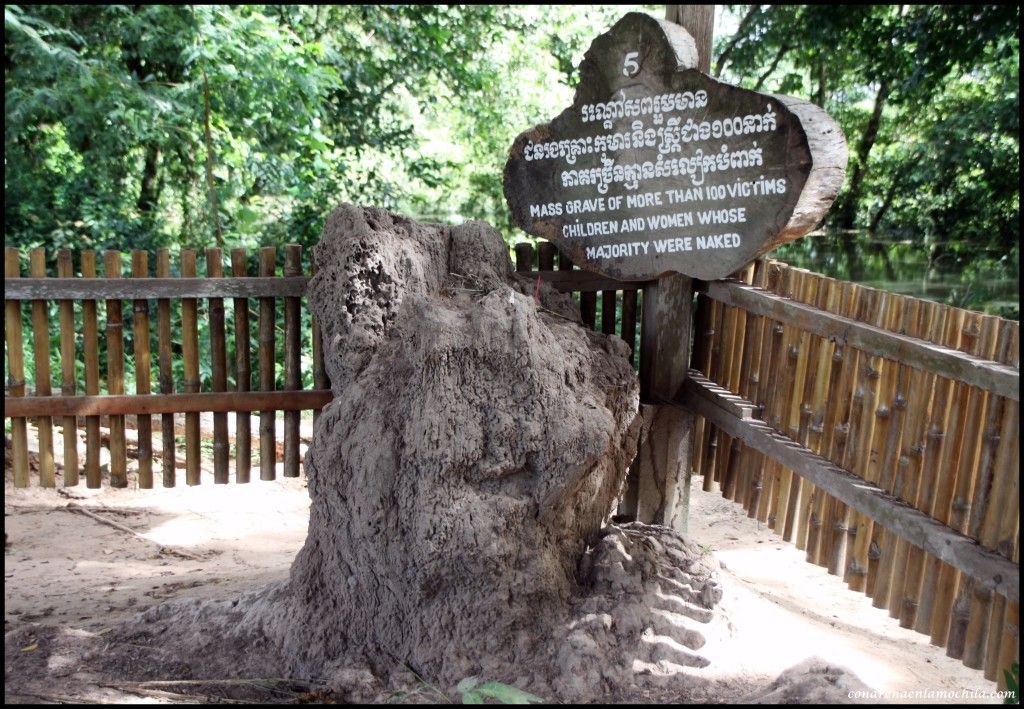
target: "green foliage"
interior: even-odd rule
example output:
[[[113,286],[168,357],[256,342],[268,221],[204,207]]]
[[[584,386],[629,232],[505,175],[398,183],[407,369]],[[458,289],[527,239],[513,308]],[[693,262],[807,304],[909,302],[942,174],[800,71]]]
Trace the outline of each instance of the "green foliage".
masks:
[[[469,677],[464,679],[456,686],[456,690],[462,697],[463,704],[485,704],[489,698],[501,704],[526,704],[544,702],[541,698],[512,686],[498,682],[492,682],[480,683],[478,677]]]
[[[1009,670],[1004,668],[1003,673],[1006,681],[1007,689],[1011,694],[1004,698],[1004,704],[1020,704],[1020,698],[1019,690],[1020,668],[1019,662],[1014,662]]]
[[[851,148],[847,182],[825,224],[848,234],[840,251],[844,270],[828,274],[860,280],[868,273],[877,249],[863,249],[857,234],[884,235],[890,240],[911,242],[930,252],[930,262],[964,269],[976,261],[991,264],[1008,257],[1014,264],[1003,263],[1007,276],[1017,277],[1019,230],[1019,7],[1010,5],[869,5],[844,7],[779,5],[775,6],[729,6],[738,23],[735,35],[718,37],[716,63],[726,80],[803,97],[824,107],[839,120]],[[895,252],[884,257],[896,263]]]
[[[839,119],[851,147],[849,178],[827,223],[844,228],[862,227],[924,241],[957,239],[1009,248],[1019,240],[1018,206],[1019,154],[1019,7],[987,5],[859,5],[838,9],[824,5],[729,6],[740,19],[736,35],[718,38],[718,64],[726,80],[804,97],[817,103]],[[880,121],[872,126],[872,112],[881,105]]]
[[[519,131],[555,115],[571,102],[579,64],[591,40],[630,9],[662,15],[661,6],[217,5],[11,5],[5,7],[5,237],[19,247],[122,249],[213,245],[220,236],[225,247],[316,243],[326,215],[341,201],[382,206],[425,220],[452,223],[481,218],[500,228],[510,242],[524,237],[511,223],[501,187],[508,147]],[[825,226],[916,245],[930,252],[930,262],[969,271],[1015,273],[1019,238],[1019,8],[1014,5],[733,5],[734,31],[719,32],[711,67],[722,79],[751,88],[806,97],[837,117],[852,149],[848,180]],[[883,256],[848,239],[842,245],[843,276],[858,278]],[[974,282],[957,296],[968,303],[985,289]]]

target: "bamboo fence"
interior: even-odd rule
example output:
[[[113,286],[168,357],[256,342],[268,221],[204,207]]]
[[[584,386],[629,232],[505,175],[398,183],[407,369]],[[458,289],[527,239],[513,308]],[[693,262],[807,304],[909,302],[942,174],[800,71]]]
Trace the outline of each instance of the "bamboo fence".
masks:
[[[924,356],[891,359],[808,329],[701,294],[698,298],[692,367],[721,387],[752,402],[758,417],[774,430],[1015,564],[1019,564],[1019,404],[1017,394],[977,385],[935,371]],[[1010,600],[897,535],[864,513],[856,512],[794,472],[699,417],[695,431],[694,472],[703,476],[703,489],[722,493],[806,554],[807,561],[828,569],[908,628],[924,634],[954,657],[1005,687],[1002,671],[1018,659],[1018,598]],[[840,281],[774,261],[759,261],[734,277],[766,292],[893,333],[916,338],[996,364],[1019,368],[1019,323]]]

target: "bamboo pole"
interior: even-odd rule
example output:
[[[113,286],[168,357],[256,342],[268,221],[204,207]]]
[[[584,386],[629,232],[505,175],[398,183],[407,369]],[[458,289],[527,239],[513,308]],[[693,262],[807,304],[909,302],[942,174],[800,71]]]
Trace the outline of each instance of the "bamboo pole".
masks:
[[[196,298],[182,299],[182,334],[182,350],[184,366],[184,379],[182,387],[184,393],[195,393],[200,392],[198,329],[198,303]],[[201,484],[200,422],[198,413],[186,413],[185,418],[185,450],[186,484],[191,486]],[[195,249],[182,249],[180,255],[180,273],[183,278],[197,277],[197,255]]]
[[[759,417],[763,419],[768,393],[774,386],[775,382],[771,380],[773,345],[777,323],[767,317],[761,317],[758,332],[759,342],[755,347],[758,355],[755,381],[751,381],[751,401],[758,406]],[[767,462],[766,457],[751,450],[747,502],[746,506],[748,518],[758,518],[764,487],[764,473]],[[759,285],[769,291],[774,290],[780,271],[772,262],[764,261],[758,274]]]
[[[907,415],[905,420],[901,450],[893,485],[893,494],[912,505],[917,499],[922,457],[924,450],[923,440],[931,399],[934,376],[927,372],[915,369],[912,373],[907,398]],[[899,618],[902,611],[904,588],[907,576],[907,560],[912,547],[903,540],[898,538],[893,547],[892,575],[889,587],[888,609],[891,617]],[[921,300],[918,315],[918,334],[924,338],[942,325],[941,316],[942,312],[938,304]]]
[[[260,390],[272,392],[275,388],[275,301],[273,297],[260,298],[259,333],[259,370]],[[260,412],[260,480],[274,480],[276,476],[276,445],[275,412],[271,410]],[[260,251],[260,276],[269,277],[275,275],[276,249],[272,247],[262,247]]]
[[[858,360],[858,351],[849,347],[840,348],[837,343],[833,356],[833,366],[829,388],[830,393],[823,432],[822,455],[841,467],[849,432],[848,420],[853,390],[852,379]],[[825,496],[822,505],[821,523],[815,542],[815,564],[829,568],[830,573],[837,573],[837,566],[845,555],[846,533],[849,525],[845,506],[830,496]],[[860,288],[853,283],[841,282],[839,286],[838,309],[843,316],[852,317],[856,315]]]
[[[52,392],[50,363],[48,303],[44,300],[33,300],[31,306],[35,367],[35,391],[37,396],[50,396]],[[43,487],[55,487],[55,466],[53,446],[52,420],[48,417],[37,417],[37,423],[39,458],[39,484]],[[30,252],[30,275],[35,278],[46,278],[45,252],[43,248],[32,248]]]
[[[710,329],[712,301],[707,296],[698,294],[694,320],[694,339],[691,360],[692,367],[708,375],[708,360],[710,348],[709,339],[712,335]],[[704,454],[704,432],[707,424],[703,417],[695,417],[693,458],[695,474],[706,475],[706,470],[703,466]],[[635,333],[635,320],[633,325]]]
[[[296,297],[285,298],[285,387],[291,391],[301,390],[300,363],[300,298]],[[284,469],[283,473],[285,477],[299,477],[299,450],[300,412],[295,410],[284,412]],[[285,248],[285,260],[284,273],[285,277],[302,276],[301,253],[301,246],[297,244],[288,244]]]
[[[876,472],[879,487],[896,495],[895,485],[907,406],[908,387],[910,383],[911,369],[901,361],[895,368],[887,368],[886,373],[891,376],[891,383],[886,385],[886,398],[879,410],[879,415],[886,408],[888,413],[882,419],[880,426],[884,440],[884,449]],[[888,606],[889,589],[892,576],[892,565],[897,538],[881,525],[876,525],[877,560],[869,560],[869,571],[866,591],[872,598],[872,605],[877,608],[884,608]],[[893,296],[898,316],[894,328],[903,332],[917,334],[920,300]]]
[[[886,359],[880,359],[881,368],[874,412],[873,432],[866,472],[867,478],[888,491],[891,480],[886,480],[888,471],[893,467],[898,443],[898,424],[894,432],[893,422],[897,419],[896,401],[901,384],[902,363]],[[867,559],[867,572],[862,590],[871,598],[875,591],[883,546],[889,543],[888,532],[884,526],[867,519],[867,524],[871,532],[864,540],[855,540],[855,559]],[[883,296],[887,301],[887,313],[882,326],[889,331],[900,332],[905,326],[906,309],[905,304],[906,298],[886,292]]]
[[[211,298],[208,305],[211,361],[211,392],[227,392],[227,364],[224,299],[220,298]],[[214,432],[213,445],[214,484],[227,484],[229,480],[229,445],[227,413],[213,413],[213,428]],[[223,268],[222,264],[223,252],[220,247],[208,247],[205,252],[207,276],[211,278],[223,278]]]
[[[775,416],[775,408],[778,398],[778,382],[784,370],[787,353],[785,345],[785,325],[773,320],[770,324],[770,343],[767,350],[771,352],[769,367],[760,408],[762,419],[770,423]],[[759,521],[774,527],[774,511],[778,488],[779,465],[775,460],[762,456],[760,473],[754,473],[759,479],[760,491],[757,508],[754,513]],[[772,261],[769,266],[768,285],[772,292],[784,296],[791,293],[791,267],[779,261]]]
[[[744,344],[738,372],[738,391],[746,400],[753,401],[752,393],[756,378],[754,365],[760,345],[760,337],[761,317],[750,315],[744,312],[744,318],[742,340]],[[744,510],[748,510],[752,475],[751,464],[754,452],[740,441],[740,449],[735,461],[737,470],[736,489],[733,499],[741,504]],[[752,262],[742,273],[740,278],[744,283],[753,284],[763,270],[763,260]]]
[[[989,503],[981,530],[980,541],[982,545],[995,550],[1010,558],[1014,545],[1014,521],[1019,515],[1019,469],[1015,463],[1019,454],[1018,442],[1019,428],[1019,402],[1007,400],[1004,403],[1003,414],[995,457],[991,492],[988,497]],[[1012,339],[1011,352],[1015,352],[1018,345],[1019,329],[1014,328],[1009,331]]]
[[[914,438],[917,442],[917,457],[911,461],[914,481],[914,495],[909,499],[917,509],[925,511],[929,510],[937,454],[940,445],[941,431],[944,427],[947,416],[948,393],[944,385],[933,375],[928,375],[931,404],[924,419],[922,430]],[[916,624],[921,579],[924,561],[924,551],[912,545],[907,552],[907,559],[903,579],[903,591],[899,617],[901,627],[914,628]],[[938,314],[929,339],[939,344],[946,338],[952,318],[951,309],[945,306],[937,306]],[[918,462],[916,470],[912,467]]]
[[[999,647],[998,658],[996,665],[996,675],[997,689],[1001,691],[1007,691],[1007,685],[1005,672],[1009,672],[1014,663],[1019,663],[1019,649],[1020,645],[1019,630],[1019,604],[1015,602],[1007,602],[1005,609],[1003,627],[1003,631]],[[1019,685],[1017,689],[1019,701]]]
[[[133,345],[135,361],[136,394],[149,394],[151,390],[151,373],[149,304],[147,299],[135,299],[133,306]],[[138,447],[138,482],[140,488],[149,489],[153,487],[152,432],[152,418],[148,415],[137,415]],[[143,250],[133,250],[132,255],[132,277],[137,278],[148,278],[148,252]]]
[[[163,298],[157,301],[158,335],[159,387],[162,394],[174,394],[172,362],[171,332],[171,308],[169,299]],[[176,457],[173,414],[162,414],[161,419],[162,457],[162,483],[164,487],[174,487],[176,482],[175,461]],[[158,278],[170,278],[170,263],[169,250],[165,248],[157,249],[156,274]]]
[[[818,344],[806,331],[800,331],[797,335],[796,345],[798,354],[793,385],[788,404],[788,435],[794,440],[801,442],[805,441],[810,415],[810,408],[808,403],[810,383],[813,378],[808,371],[809,365],[815,355]],[[785,541],[792,541],[798,525],[799,510],[803,508],[807,487],[802,478],[790,472],[789,488],[787,504],[783,512],[783,537]],[[818,277],[806,270],[802,269],[798,272],[800,283],[799,299],[804,303],[815,304],[817,299]]]
[[[61,396],[72,396],[76,395],[76,359],[74,310],[73,301],[69,299],[59,300],[60,345],[61,359]],[[63,483],[65,487],[78,485],[80,477],[78,451],[78,441],[77,422],[73,415],[62,419],[64,446],[64,461]],[[59,249],[57,257],[57,274],[59,278],[73,278],[72,252],[68,249]]]
[[[858,349],[852,349],[839,384],[839,398],[841,402],[839,420],[844,421],[838,427],[833,443],[833,458],[837,464],[847,469],[855,462],[855,451],[860,419],[864,404],[863,392],[858,386],[858,375],[864,356]],[[855,532],[853,512],[845,505],[833,499],[827,525],[830,533],[826,538],[827,550],[826,560],[830,574],[845,576],[846,561],[850,548],[851,532]],[[855,320],[863,321],[873,306],[875,291],[851,283],[845,314]]]
[[[862,408],[854,454],[851,460],[851,471],[859,475],[869,482],[877,482],[877,465],[872,465],[872,459],[879,456],[874,444],[878,418],[878,408],[883,372],[891,369],[893,365],[880,357],[864,355],[858,384],[862,397]],[[866,514],[858,513],[853,516],[853,536],[850,542],[850,552],[844,575],[851,591],[864,592],[867,585],[872,538],[876,530],[872,521]],[[887,328],[890,324],[893,303],[889,293],[875,290],[875,303],[869,307],[874,310],[874,317],[867,318],[877,327]]]
[[[748,345],[745,340],[746,328],[746,313],[742,309],[733,308],[728,326],[729,330],[728,338],[729,356],[724,368],[723,385],[732,392],[739,393],[741,387],[743,372],[742,368],[743,358]],[[723,495],[728,499],[739,501],[742,490],[739,484],[741,473],[740,465],[743,452],[742,442],[737,438],[725,437],[729,444],[727,454],[723,463],[722,479],[723,483]],[[744,282],[749,281],[751,267],[746,267],[732,276]]]
[[[5,300],[5,336],[8,360],[8,376],[7,397],[23,397],[25,393],[24,350],[21,303],[13,300]],[[30,486],[27,438],[27,422],[25,418],[12,418],[12,460],[14,483],[15,488],[24,488]],[[18,248],[13,247],[5,247],[5,279],[14,279],[21,277]]]
[[[800,441],[811,450],[818,452],[820,448],[820,435],[822,431],[824,410],[831,369],[832,342],[820,337],[812,337],[812,347],[808,356],[813,376],[808,376],[805,382],[804,396],[806,414],[801,423],[805,426]],[[818,501],[824,495],[816,487],[801,478],[800,495],[794,542],[798,550],[806,551],[810,533],[810,523]],[[835,281],[815,274],[816,286],[816,308],[831,312],[835,305]]]
[[[775,397],[772,427],[779,432],[791,437],[788,425],[788,410],[795,386],[796,372],[800,357],[800,349],[794,337],[799,333],[785,332],[782,347],[784,359],[784,365],[780,378],[780,388]],[[793,472],[783,465],[775,465],[776,472],[773,483],[774,489],[773,495],[774,500],[772,517],[768,522],[780,536],[784,535],[786,519],[789,508],[789,501],[793,477]]]
[[[727,349],[720,383],[729,390],[738,393],[741,374],[742,355],[744,347],[743,337],[745,329],[745,321],[742,317],[742,312],[737,308],[726,308],[725,341]],[[728,499],[737,500],[737,483],[739,458],[741,451],[741,442],[737,439],[725,436],[723,440],[728,444],[720,461],[721,472],[719,476],[722,482],[722,495]]]
[[[795,328],[786,328],[783,345],[786,358],[786,365],[781,380],[782,384],[776,396],[773,428],[792,439],[796,439],[799,422],[799,407],[804,375],[800,371],[801,366],[806,367],[807,350],[805,333]],[[786,529],[791,509],[790,501],[794,497],[794,483],[798,486],[798,479],[788,467],[780,466],[777,495],[775,506],[775,530],[786,542],[792,539],[792,526],[790,522],[788,534]],[[790,280],[786,295],[791,299],[803,302],[807,280],[803,269],[790,268],[789,272]],[[791,418],[795,406],[797,411],[795,418]]]
[[[831,364],[827,389],[829,393],[819,425],[821,430],[818,453],[824,457],[829,457],[836,428],[836,406],[835,398],[850,349],[835,343],[831,351]],[[806,560],[817,565],[825,565],[826,551],[830,538],[829,529],[826,525],[832,515],[832,498],[819,489],[815,495],[815,499],[809,522],[806,552]],[[837,308],[841,307],[844,289],[842,284],[837,282],[834,291]]]
[[[796,438],[798,422],[791,428],[790,415],[791,409],[794,405],[799,407],[798,386],[802,388],[802,381],[799,377],[798,369],[801,356],[801,341],[804,335],[800,328],[788,327],[784,326],[783,350],[785,359],[785,364],[780,380],[781,384],[776,391],[772,419],[772,425],[777,431],[791,438]],[[777,470],[777,486],[774,505],[774,527],[776,532],[785,539],[785,528],[790,505],[790,499],[796,477],[786,466],[780,465]],[[783,295],[790,300],[802,302],[807,270],[791,267],[787,271],[786,285]]]
[[[926,439],[920,483],[915,507],[930,516],[935,516],[936,492],[946,472],[941,469],[944,448],[948,447],[946,434],[953,409],[951,380],[935,377],[931,410],[926,426]],[[904,627],[913,628],[920,632],[930,634],[933,589],[922,586],[931,560],[922,549],[914,547],[909,551],[907,579],[904,591],[904,603],[901,612],[901,623]],[[938,343],[956,347],[962,325],[963,311],[943,306],[944,327]]]
[[[998,681],[998,661],[1001,648],[1003,632],[1007,609],[1007,602],[1005,597],[998,593],[994,593],[991,605],[991,611],[987,621],[988,628],[986,636],[987,640],[983,658],[982,668],[985,679],[992,681]]]
[[[958,442],[956,434],[961,416],[961,411],[954,382],[940,377],[937,382],[933,410],[933,417],[929,424],[929,449],[926,453],[926,470],[928,483],[920,499],[919,509],[935,519],[944,522],[948,519],[948,509],[943,509],[943,503],[947,507],[955,481],[950,482],[949,478],[955,471],[955,464],[952,458]],[[917,609],[914,626],[916,631],[930,636],[932,623],[937,577],[940,571],[939,561],[925,554],[922,564],[917,593]],[[958,308],[950,308],[947,318],[947,331],[944,344],[957,349],[964,326],[965,311]]]
[[[1008,558],[1017,560],[1019,533],[1019,439],[1019,402],[1006,400],[1000,429],[988,508],[982,525],[980,542],[982,546],[992,549]],[[984,665],[985,678],[999,682],[1012,657],[1018,642],[1019,605],[996,593],[988,633],[988,642]],[[1019,367],[1019,327],[1011,327],[1011,362]]]
[[[234,298],[233,309],[235,332],[235,352],[236,392],[250,392],[251,374],[251,359],[249,313],[249,302],[247,298]],[[251,464],[251,416],[249,412],[235,412],[236,483],[246,483],[250,482]],[[246,251],[242,248],[236,248],[231,250],[232,272],[233,277],[245,277],[247,273]],[[319,333],[318,326],[314,317],[313,324],[314,358],[314,372],[322,368],[322,352],[319,348]]]
[[[1005,409],[1006,398],[990,394],[980,434],[980,445],[977,480],[972,494],[967,526],[967,535],[980,541],[991,497],[1002,419]],[[963,591],[963,601],[959,604],[956,628],[963,627],[963,649],[959,649],[959,642],[950,644],[948,649],[954,653],[959,652],[963,663],[972,669],[983,669],[988,638],[989,620],[992,613],[993,592],[970,583]],[[1006,364],[1013,359],[1014,329],[1007,320],[994,325],[997,331],[996,353],[993,358]]]
[[[97,302],[93,300],[85,300],[82,305],[83,315],[83,333],[85,376],[85,394],[91,396],[99,395],[99,371]],[[94,489],[101,487],[99,416],[87,416],[85,420],[86,428],[86,453],[85,466],[87,487]],[[96,253],[92,249],[81,252],[81,271],[84,279],[96,277]]]
[[[124,351],[122,301],[117,299],[106,300],[107,386],[109,394],[118,395],[124,394]],[[127,453],[125,433],[125,415],[110,416],[110,487],[127,487]],[[109,250],[104,253],[104,277],[109,278],[121,278],[121,255],[119,251]]]
[[[707,492],[720,492],[720,484],[717,478],[717,460],[720,454],[719,448],[721,444],[722,434],[713,426],[706,424],[704,428],[703,458],[701,469],[705,472],[702,483],[702,489]],[[716,302],[712,306],[709,332],[713,333],[708,341],[709,350],[707,367],[709,379],[717,382],[721,377],[721,340],[723,333],[724,306]]]
[[[953,499],[958,488],[965,484],[964,478],[971,478],[971,471],[965,469],[965,459],[972,458],[972,451],[964,449],[974,443],[971,439],[972,415],[977,417],[980,412],[971,410],[976,389],[957,381],[953,386],[952,409],[943,440],[939,468],[942,475],[933,500],[932,517],[952,527]],[[952,567],[936,559],[928,559],[922,584],[922,607],[931,604],[931,616],[928,629],[932,644],[943,648],[947,642],[955,593],[961,582],[960,574]],[[964,325],[961,332],[961,350],[977,356],[981,351],[981,313],[968,313],[964,314]],[[925,632],[922,618],[924,614],[919,612],[918,632]]]
[[[784,337],[785,329],[782,324],[772,321],[770,326],[769,363],[766,381],[772,383],[766,389],[766,394],[762,407],[762,419],[768,422],[772,417],[772,409],[775,399],[775,390],[785,364],[786,352],[784,348]],[[755,473],[759,486],[758,505],[755,512],[758,521],[770,524],[775,520],[769,520],[770,511],[774,508],[775,496],[777,489],[778,464],[770,458],[762,457],[759,473]]]

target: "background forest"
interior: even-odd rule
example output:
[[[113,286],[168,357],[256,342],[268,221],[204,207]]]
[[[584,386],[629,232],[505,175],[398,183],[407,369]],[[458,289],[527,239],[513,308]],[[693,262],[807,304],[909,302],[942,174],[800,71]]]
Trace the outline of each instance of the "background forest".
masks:
[[[590,42],[632,6],[16,6],[5,8],[5,236],[7,245],[105,249],[316,244],[325,216],[341,201],[378,205],[430,221],[486,220],[503,230],[510,243],[528,237],[510,226],[500,178],[509,146],[519,131],[553,116],[570,102],[579,61]],[[712,71],[724,81],[813,100],[839,119],[850,145],[847,182],[820,235],[798,240],[772,255],[826,273],[1017,318],[1019,255],[1019,8],[1015,6],[858,5],[719,6]],[[661,17],[664,6],[636,6]]]

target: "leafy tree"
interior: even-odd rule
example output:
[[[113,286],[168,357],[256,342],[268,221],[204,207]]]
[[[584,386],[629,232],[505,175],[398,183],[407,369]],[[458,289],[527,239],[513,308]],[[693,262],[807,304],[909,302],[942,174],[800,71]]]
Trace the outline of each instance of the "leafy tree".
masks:
[[[1007,250],[1018,241],[1019,231],[1015,218],[1018,175],[1019,134],[1016,120],[1018,105],[1019,9],[1015,6],[884,5],[880,6],[729,6],[739,19],[736,34],[718,39],[717,71],[748,86],[800,95],[825,107],[839,119],[852,149],[847,182],[827,220],[830,226],[849,232],[844,244],[850,277],[858,278],[861,270],[853,230],[866,229],[873,234],[882,229],[933,243],[966,237],[977,247],[992,245]]]

